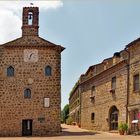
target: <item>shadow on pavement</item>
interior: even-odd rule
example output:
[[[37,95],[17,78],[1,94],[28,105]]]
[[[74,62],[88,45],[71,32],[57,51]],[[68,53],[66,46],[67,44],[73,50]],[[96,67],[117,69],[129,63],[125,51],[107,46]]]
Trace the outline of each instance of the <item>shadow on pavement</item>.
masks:
[[[101,134],[97,132],[87,132],[89,131],[85,132],[87,131],[83,132],[75,132],[67,131],[63,129],[61,135],[59,136],[85,136],[90,135]]]
[[[61,126],[62,131],[64,131],[65,129],[69,129],[67,128],[62,127],[64,128],[62,128]]]

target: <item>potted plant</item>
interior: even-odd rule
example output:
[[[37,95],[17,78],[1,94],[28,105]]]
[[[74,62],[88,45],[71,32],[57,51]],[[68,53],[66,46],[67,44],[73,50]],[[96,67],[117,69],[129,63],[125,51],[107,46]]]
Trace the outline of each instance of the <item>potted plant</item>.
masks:
[[[125,123],[120,123],[118,128],[119,130],[120,135],[124,135],[125,131],[126,133],[128,129],[128,125]]]
[[[82,124],[78,123],[78,127],[81,127],[81,125]]]

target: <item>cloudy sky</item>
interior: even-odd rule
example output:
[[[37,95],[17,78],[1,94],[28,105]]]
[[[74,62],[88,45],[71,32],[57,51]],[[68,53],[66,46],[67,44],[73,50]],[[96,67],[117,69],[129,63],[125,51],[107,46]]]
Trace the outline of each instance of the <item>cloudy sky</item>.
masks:
[[[140,0],[76,0],[67,0],[47,1],[33,1],[34,5],[40,7],[40,36],[50,41],[63,46],[67,49],[62,53],[62,109],[68,101],[69,94],[72,88],[82,73],[85,73],[89,66],[103,61],[103,59],[107,58],[112,56],[114,52],[124,49],[125,45],[139,37],[140,37]],[[0,34],[1,32],[0,41],[1,44],[5,42],[16,38],[21,36],[22,12],[22,6],[30,6],[31,1],[20,1],[22,0],[16,1],[12,0],[10,1],[0,1]]]
[[[26,6],[30,6],[30,3],[33,3],[34,5],[39,7],[41,11],[45,12],[52,9],[54,10],[58,8],[63,6],[63,2],[59,0],[55,1],[43,1],[37,0],[39,1],[21,0],[13,0],[9,1],[5,0],[7,1],[0,1],[0,7],[1,5],[0,12],[0,18],[1,16],[0,23],[0,31],[3,36],[0,37],[0,43],[4,43],[5,42],[16,38],[17,37],[21,36],[21,30],[20,30],[22,23],[22,7]],[[43,22],[43,20],[39,21],[42,22]]]

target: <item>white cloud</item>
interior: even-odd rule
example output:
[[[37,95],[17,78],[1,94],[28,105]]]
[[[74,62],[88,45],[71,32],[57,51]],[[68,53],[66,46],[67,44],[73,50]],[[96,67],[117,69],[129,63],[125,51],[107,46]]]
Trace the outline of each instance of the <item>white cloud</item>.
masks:
[[[61,0],[53,1],[55,0],[46,1],[36,0],[38,1],[33,0],[35,1],[25,0],[27,1],[0,1],[0,7],[1,5],[0,12],[0,34],[1,32],[0,40],[0,44],[4,43],[8,41],[16,38],[21,36],[21,27],[22,23],[21,18],[22,12],[22,8],[26,6],[26,7],[30,6],[30,2],[31,3],[35,4],[32,6],[36,6],[39,7],[40,11],[42,10],[55,9],[63,6],[63,4]]]
[[[19,1],[0,1],[1,8],[12,10],[16,12],[19,10],[23,9],[21,8],[26,6],[28,6],[26,7],[30,6],[30,3],[33,3],[33,6],[36,6],[40,8],[40,10],[56,9],[57,8],[63,6],[63,4],[61,0],[55,0],[57,1],[53,0],[46,1],[44,0],[45,1],[37,0],[31,0],[33,1],[29,0],[21,0]]]

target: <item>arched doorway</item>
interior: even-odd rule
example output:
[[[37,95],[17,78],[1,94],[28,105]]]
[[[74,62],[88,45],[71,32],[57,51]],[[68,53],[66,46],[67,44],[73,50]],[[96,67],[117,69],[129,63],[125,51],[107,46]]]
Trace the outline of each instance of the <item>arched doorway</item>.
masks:
[[[109,124],[110,122],[110,130],[117,130],[118,128],[118,116],[119,110],[115,107],[117,106],[112,106],[110,109],[109,114],[110,120]]]

